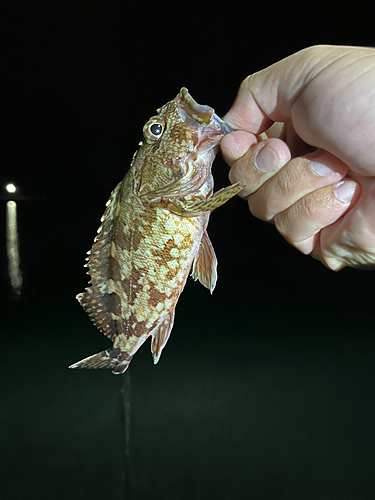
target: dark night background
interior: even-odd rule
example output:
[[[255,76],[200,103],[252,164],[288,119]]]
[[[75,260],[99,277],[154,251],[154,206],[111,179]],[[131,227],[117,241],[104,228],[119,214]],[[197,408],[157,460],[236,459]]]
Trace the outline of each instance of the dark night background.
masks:
[[[347,269],[337,274],[291,248],[271,226],[251,217],[244,201],[236,198],[213,214],[208,230],[219,260],[219,281],[213,297],[197,283],[189,281],[178,305],[174,330],[159,364],[153,367],[148,341],[136,355],[126,376],[119,378],[106,371],[68,371],[67,365],[111,345],[93,326],[74,298],[88,284],[83,265],[86,251],[90,248],[110,191],[124,175],[141,135],[141,127],[155,109],[176,95],[181,86],[187,86],[197,102],[212,105],[220,116],[230,107],[242,78],[304,47],[318,43],[375,45],[373,29],[359,5],[347,12],[305,3],[259,4],[226,3],[204,4],[158,2],[133,4],[109,1],[101,4],[90,2],[16,2],[1,15],[0,136],[0,185],[13,181],[28,198],[18,202],[21,265],[25,283],[20,298],[16,301],[8,285],[5,244],[5,203],[1,201],[0,260],[1,407],[0,490],[3,499],[101,499],[309,499],[373,499],[375,494],[374,462],[375,318],[374,272]],[[120,395],[122,386],[130,400],[130,448],[124,464],[124,416]],[[213,166],[217,186],[226,185],[228,168],[219,157]]]

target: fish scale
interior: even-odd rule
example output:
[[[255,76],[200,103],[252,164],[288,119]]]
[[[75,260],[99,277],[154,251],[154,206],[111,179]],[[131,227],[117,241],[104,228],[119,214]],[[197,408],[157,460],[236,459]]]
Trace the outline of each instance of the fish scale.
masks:
[[[241,190],[240,184],[232,185],[213,193],[212,163],[215,157],[215,147],[230,129],[214,112],[212,108],[197,104],[183,87],[177,96],[157,111],[146,123],[143,129],[144,139],[133,158],[129,171],[112,192],[86,264],[90,278],[89,287],[76,297],[96,327],[112,340],[114,346],[75,363],[69,368],[110,368],[114,374],[124,373],[134,355],[148,337],[152,338],[151,347],[154,363],[157,363],[173,328],[175,308],[190,271],[194,280],[198,280],[212,292],[216,285],[217,273],[217,260],[206,230],[210,212],[227,201]]]

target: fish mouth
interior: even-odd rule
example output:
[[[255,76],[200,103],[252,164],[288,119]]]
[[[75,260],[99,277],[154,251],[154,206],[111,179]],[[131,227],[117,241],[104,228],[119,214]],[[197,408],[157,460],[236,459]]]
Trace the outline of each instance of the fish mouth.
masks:
[[[181,117],[185,123],[195,129],[202,127],[204,128],[204,135],[217,140],[208,142],[210,142],[211,147],[217,144],[225,134],[235,131],[217,115],[215,113],[213,108],[207,105],[198,104],[189,93],[187,88],[182,87],[179,94],[175,98],[179,106],[179,110]]]
[[[186,87],[182,87],[179,93],[175,98],[178,111],[185,125],[189,128],[193,129],[197,134],[198,141],[195,147],[191,150],[180,164],[184,172],[183,176],[167,188],[170,195],[179,197],[193,195],[200,189],[207,180],[210,173],[213,161],[218,151],[218,144],[224,136],[234,130],[217,115],[215,113],[213,108],[207,105],[198,104],[189,93]]]
[[[218,150],[218,145],[222,138],[227,134],[234,131],[231,127],[215,114],[214,109],[207,105],[201,105],[196,102],[185,87],[182,87],[179,93],[174,100],[177,105],[177,109],[184,124],[189,128],[196,132],[197,143],[194,147],[191,143],[191,149],[187,150],[186,154],[184,158],[179,158],[176,163],[179,167],[180,172],[175,181],[169,184],[145,193],[141,193],[141,197],[147,197],[149,201],[156,202],[163,197],[175,197],[179,198],[194,195],[203,185],[208,179],[215,156]]]

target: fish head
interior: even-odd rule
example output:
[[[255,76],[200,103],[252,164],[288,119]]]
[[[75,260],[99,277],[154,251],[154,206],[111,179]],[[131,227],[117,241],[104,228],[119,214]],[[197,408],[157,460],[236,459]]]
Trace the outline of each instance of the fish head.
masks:
[[[156,115],[150,118],[143,127],[143,142],[133,161],[137,177],[136,189],[139,196],[154,202],[163,197],[183,197],[195,194],[208,179],[217,150],[217,146],[222,138],[233,129],[217,116],[211,107],[204,105],[199,105],[192,97],[186,88],[182,88],[177,96],[158,110]]]

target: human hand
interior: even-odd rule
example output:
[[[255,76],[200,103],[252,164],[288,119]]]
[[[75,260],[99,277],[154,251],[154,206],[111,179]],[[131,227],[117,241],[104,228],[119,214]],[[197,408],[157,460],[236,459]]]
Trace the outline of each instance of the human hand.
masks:
[[[303,253],[310,254],[333,270],[339,270],[346,266],[375,265],[375,49],[354,47],[316,46],[302,50],[245,79],[240,86],[235,102],[223,119],[237,130],[221,140],[221,147],[224,158],[231,168],[229,176],[232,183],[240,181],[244,187],[239,195],[247,199],[251,213],[262,220],[272,222],[285,239]]]

